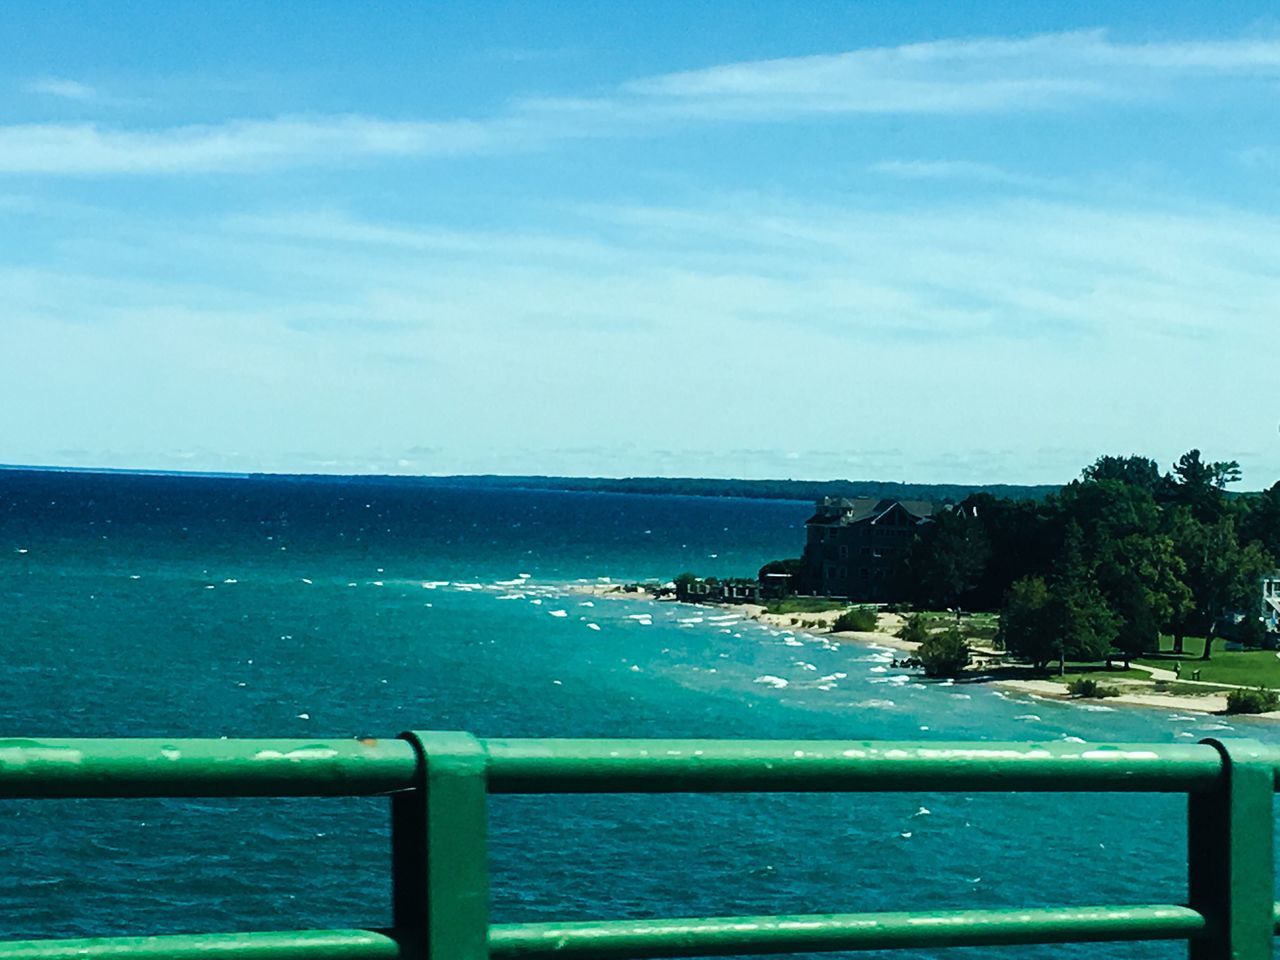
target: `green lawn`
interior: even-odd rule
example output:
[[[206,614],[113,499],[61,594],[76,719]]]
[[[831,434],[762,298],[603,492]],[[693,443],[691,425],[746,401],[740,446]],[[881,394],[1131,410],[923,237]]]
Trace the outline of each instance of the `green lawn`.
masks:
[[[846,601],[828,598],[808,597],[798,597],[789,597],[771,602],[766,607],[767,613],[784,615],[788,614],[816,613],[834,610],[843,610],[849,608],[850,604]]]
[[[1079,664],[1067,663],[1065,680],[1090,679],[1105,684],[1111,683],[1120,678],[1139,680],[1150,680],[1150,675],[1143,671],[1118,667],[1110,670],[1091,664]],[[1057,679],[1056,664],[1050,666],[1051,679]]]
[[[1205,642],[1200,638],[1186,638],[1182,655],[1172,654],[1172,638],[1161,637],[1162,657],[1135,658],[1135,662],[1171,670],[1176,662],[1181,664],[1181,680],[1191,679],[1191,672],[1199,669],[1201,681],[1228,684],[1280,688],[1280,659],[1275,651],[1257,650],[1225,651],[1225,641],[1218,639],[1213,642],[1212,658],[1208,661],[1199,660]]]
[[[978,641],[987,646],[996,636],[1000,619],[996,613],[965,613],[961,615],[959,627],[969,639]],[[921,611],[929,630],[944,629],[956,624],[955,614],[944,611]]]

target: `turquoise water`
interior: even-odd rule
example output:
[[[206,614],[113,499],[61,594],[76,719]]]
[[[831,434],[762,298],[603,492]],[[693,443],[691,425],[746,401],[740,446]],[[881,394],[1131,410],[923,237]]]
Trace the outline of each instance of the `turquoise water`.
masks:
[[[0,636],[7,672],[0,727],[12,736],[385,736],[409,728],[461,728],[492,736],[659,736],[1192,741],[1210,735],[1278,736],[1269,724],[1044,701],[978,686],[926,684],[895,671],[886,650],[775,631],[698,607],[587,598],[573,588],[600,578],[668,577],[682,569],[749,575],[764,560],[797,553],[809,505],[777,502],[389,487],[373,484],[0,474]],[[1179,901],[1185,893],[1184,801],[1153,796],[911,794],[830,796],[495,798],[493,802],[493,916],[500,920]],[[0,825],[0,913],[4,937],[377,925],[389,923],[386,803],[378,800],[8,802]],[[1174,945],[1017,949],[1017,956],[1159,957],[1182,955]]]

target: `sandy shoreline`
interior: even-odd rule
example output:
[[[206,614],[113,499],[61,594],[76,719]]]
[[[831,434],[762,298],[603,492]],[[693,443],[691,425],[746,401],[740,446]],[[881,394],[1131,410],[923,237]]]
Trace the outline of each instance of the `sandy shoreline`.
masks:
[[[839,611],[796,614],[770,614],[759,604],[687,604],[692,607],[730,611],[779,629],[794,630],[845,640],[876,645],[909,653],[917,650],[917,644],[904,641],[893,635],[903,622],[899,615],[882,613],[875,632],[832,631],[831,627]],[[1168,693],[1157,691],[1153,682],[1137,681],[1130,678],[1117,678],[1115,685],[1121,692],[1116,696],[1087,701],[1092,702],[1208,714],[1223,714],[1226,709],[1226,691],[1201,694]],[[970,668],[975,676],[958,682],[988,684],[997,688],[1051,699],[1080,701],[1086,698],[1071,697],[1063,683],[1031,675],[1030,667],[1026,679],[983,677],[980,668]],[[603,598],[676,602],[658,599],[645,590],[629,590],[621,584],[594,584],[581,586],[579,591]],[[975,651],[979,663],[984,655],[991,658],[1002,657],[999,652],[979,649]],[[1280,719],[1280,711],[1255,716],[1265,719]]]

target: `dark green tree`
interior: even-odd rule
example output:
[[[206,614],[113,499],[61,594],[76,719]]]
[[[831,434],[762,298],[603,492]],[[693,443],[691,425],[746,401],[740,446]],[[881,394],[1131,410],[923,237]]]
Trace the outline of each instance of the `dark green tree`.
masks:
[[[1186,567],[1186,583],[1192,596],[1187,614],[1174,624],[1175,651],[1183,650],[1183,637],[1194,630],[1206,637],[1201,659],[1210,660],[1213,642],[1223,615],[1231,611],[1251,609],[1256,600],[1254,596],[1259,576],[1272,566],[1272,560],[1256,541],[1242,547],[1236,534],[1234,517],[1223,516],[1211,523],[1200,522],[1188,506],[1174,509],[1171,524],[1172,537]]]
[[[1117,616],[1115,646],[1129,657],[1157,647],[1159,633],[1185,614],[1191,599],[1182,577],[1186,569],[1163,525],[1162,511],[1153,494],[1151,483],[1130,483],[1116,478],[1071,483],[1059,500],[1069,529],[1079,528],[1075,561],[1086,581],[1094,583],[1107,607]],[[1139,475],[1148,482],[1153,475],[1154,463],[1145,461],[1152,469],[1143,469]]]
[[[1113,481],[1144,490],[1153,495],[1161,488],[1162,478],[1157,461],[1141,456],[1131,455],[1129,456],[1102,456],[1082,471],[1082,478],[1087,481]]]
[[[1239,533],[1241,542],[1246,543],[1256,541],[1273,559],[1280,558],[1280,481],[1261,494],[1254,497],[1241,498],[1240,505]]]
[[[917,605],[930,608],[957,608],[967,605],[973,590],[981,583],[991,551],[985,531],[979,519],[968,512],[962,505],[939,515],[913,543],[909,549],[900,572],[900,581],[905,588],[904,595],[909,596]]]
[[[968,665],[970,657],[970,649],[967,639],[957,626],[951,626],[945,630],[931,634],[922,642],[916,654],[927,677],[939,678],[959,676]]]
[[[1182,455],[1174,466],[1167,489],[1170,500],[1189,509],[1197,520],[1203,523],[1211,523],[1221,518],[1227,510],[1225,491],[1226,486],[1241,479],[1241,470],[1237,461],[1206,462],[1197,448]]]
[[[1042,577],[1025,577],[1013,583],[1001,609],[997,641],[1008,652],[1019,659],[1029,662],[1042,671],[1055,656],[1059,648],[1056,632],[1055,614],[1048,586]]]
[[[1089,559],[1085,553],[1083,532],[1075,520],[1070,520],[1066,528],[1058,571],[1050,587],[1052,598],[1050,607],[1058,645],[1059,675],[1065,674],[1065,664],[1068,659],[1092,661],[1104,658],[1113,647],[1119,630],[1119,619],[1111,609],[1097,584]]]
[[[758,579],[761,584],[766,583],[766,577],[771,574],[782,574],[789,575],[790,579],[786,581],[787,591],[793,593],[798,591],[807,592],[810,588],[807,582],[807,568],[802,558],[789,558],[769,561],[758,570]]]

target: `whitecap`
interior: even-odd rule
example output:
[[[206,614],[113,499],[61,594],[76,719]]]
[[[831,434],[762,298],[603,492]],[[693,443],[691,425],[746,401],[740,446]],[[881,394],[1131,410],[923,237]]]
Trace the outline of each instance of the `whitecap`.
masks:
[[[967,700],[972,699],[971,695],[966,693],[953,693],[948,695],[956,699]]]
[[[591,601],[583,601],[578,605],[585,607],[594,607],[594,603]]]
[[[776,689],[780,689],[789,686],[789,681],[783,678],[772,675],[762,675],[755,678],[753,682],[759,684],[767,685]]]
[[[541,605],[544,601],[540,598],[536,598],[531,600],[530,599],[530,603],[534,605]]]
[[[1035,714],[1023,714],[1013,717],[1017,720],[1040,721],[1041,717]]]
[[[563,618],[567,617],[567,611],[562,609],[558,610],[552,610],[547,612],[552,616],[559,618]]]
[[[632,672],[641,672],[641,669],[638,665],[632,664],[629,669]]]
[[[887,708],[892,708],[896,707],[896,702],[891,700],[881,699],[869,699],[867,700],[858,702],[852,705],[859,707],[882,709]]]
[[[505,601],[525,599],[526,595],[522,593],[511,593],[494,598],[497,600]]]
[[[930,810],[923,806],[920,806],[916,812],[916,813],[911,816],[918,817],[927,816],[931,814]]]
[[[810,663],[802,661],[794,661],[794,665],[806,671],[816,671],[817,667]]]
[[[602,629],[597,623],[591,622],[587,623],[587,627],[595,631],[599,631]]]
[[[803,647],[804,645],[803,641],[799,640],[794,637],[787,637],[782,640],[783,644],[792,647]]]
[[[310,720],[311,718],[309,713],[303,713],[297,714],[297,718],[303,720]]]
[[[302,583],[308,584],[312,584],[313,582],[311,579],[307,578],[303,577],[305,578],[300,578]]]
[[[1066,742],[1082,744],[1088,742],[1084,739],[1076,736],[1067,735],[1063,735],[1062,740]]]

